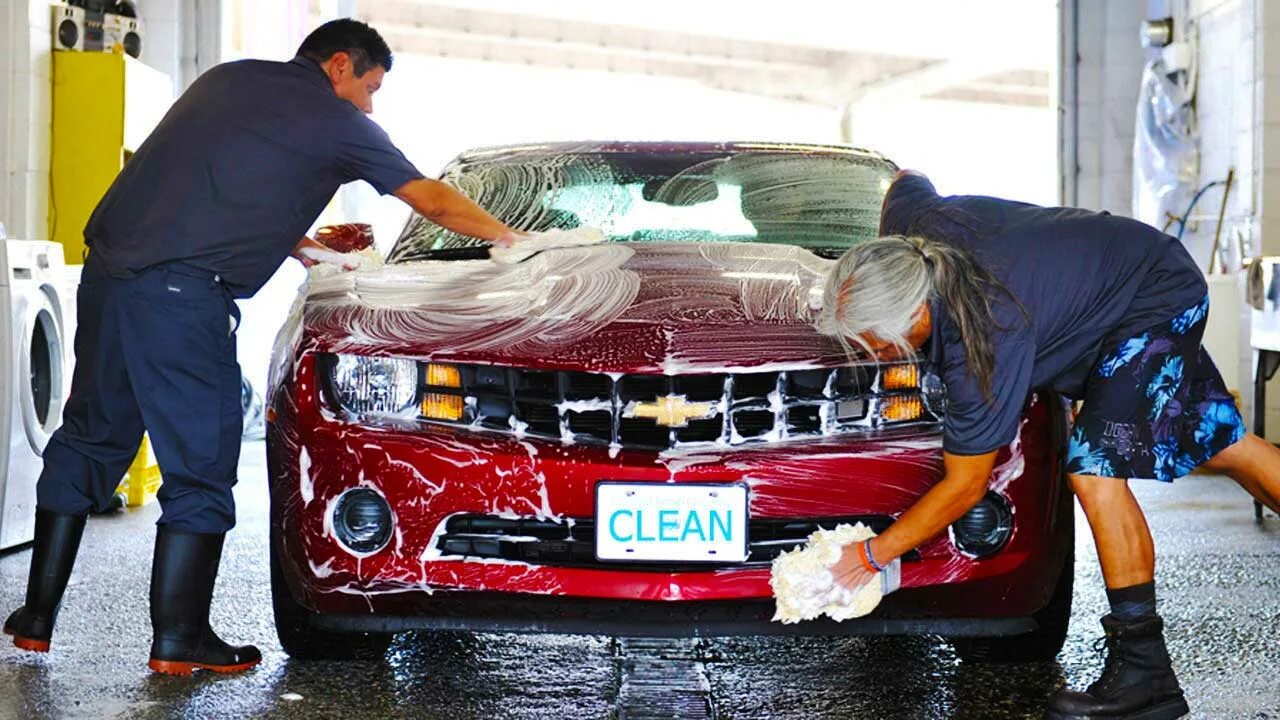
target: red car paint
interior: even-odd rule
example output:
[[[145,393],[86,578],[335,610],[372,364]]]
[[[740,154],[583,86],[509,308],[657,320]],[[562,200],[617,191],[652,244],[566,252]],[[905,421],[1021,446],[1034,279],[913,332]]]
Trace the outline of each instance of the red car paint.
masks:
[[[770,598],[769,567],[653,571],[623,567],[569,567],[437,556],[433,541],[446,519],[458,513],[487,513],[534,518],[591,518],[595,484],[602,480],[669,482],[745,482],[750,490],[750,518],[824,518],[868,514],[898,516],[942,477],[940,431],[936,424],[741,446],[714,446],[664,452],[601,447],[442,425],[363,425],[333,413],[322,396],[319,357],[335,352],[404,357],[427,361],[616,373],[673,374],[741,368],[835,367],[849,362],[836,342],[816,331],[803,306],[764,316],[753,310],[735,269],[748,262],[802,278],[812,254],[800,248],[761,245],[762,256],[710,255],[681,244],[638,244],[621,269],[638,275],[639,291],[616,316],[593,324],[572,316],[573,334],[542,326],[495,347],[475,340],[511,330],[512,318],[481,318],[468,327],[439,330],[435,308],[386,307],[314,297],[304,305],[294,337],[277,348],[279,373],[269,393],[274,419],[267,429],[274,543],[289,592],[302,606],[322,615],[413,615],[447,598],[464,604],[476,590],[518,597],[533,595],[676,604]],[[874,615],[913,618],[996,618],[1029,616],[1046,605],[1070,548],[1071,508],[1064,500],[1061,460],[1064,410],[1056,397],[1038,396],[1030,399],[1019,439],[1000,453],[990,489],[1006,496],[1015,514],[1014,533],[1003,549],[984,559],[967,558],[944,534],[919,547],[919,559],[902,565],[902,590],[888,597]],[[334,536],[331,517],[339,494],[362,484],[384,495],[394,514],[395,532],[387,547],[363,557],[350,552]],[[732,153],[734,146],[626,146],[610,146],[659,153],[712,147]],[[772,290],[769,278],[749,290],[752,298],[795,291],[784,282]],[[774,148],[798,154],[850,152],[839,148]]]

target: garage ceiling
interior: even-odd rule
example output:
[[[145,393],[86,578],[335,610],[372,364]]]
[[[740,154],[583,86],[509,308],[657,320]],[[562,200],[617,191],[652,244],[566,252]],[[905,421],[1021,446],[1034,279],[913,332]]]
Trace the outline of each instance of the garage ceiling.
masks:
[[[376,26],[398,53],[552,67],[658,75],[695,80],[714,88],[842,108],[890,97],[918,97],[1037,107],[1049,106],[1051,60],[1054,15],[1052,1],[984,0],[984,5],[1004,7],[1002,27],[968,26],[979,13],[956,11],[955,3],[933,0],[887,3],[851,2],[835,7],[813,0],[788,0],[786,13],[779,13],[777,2],[647,0],[644,4],[522,0],[354,0],[354,14]],[[913,32],[887,37],[875,27],[913,27]],[[318,20],[327,11],[325,0],[310,0]],[[1048,23],[1037,38],[1035,28]]]

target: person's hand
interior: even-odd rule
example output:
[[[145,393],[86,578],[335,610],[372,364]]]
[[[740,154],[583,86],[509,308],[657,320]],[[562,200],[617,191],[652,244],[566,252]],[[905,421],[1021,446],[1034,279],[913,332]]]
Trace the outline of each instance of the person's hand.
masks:
[[[360,260],[355,256],[337,252],[329,248],[322,243],[305,236],[295,247],[291,255],[301,263],[305,268],[309,269],[326,262],[340,267],[346,271],[351,271],[361,268]]]
[[[503,234],[490,242],[494,247],[506,248],[511,247],[517,243],[526,240],[530,237],[530,233],[512,230]]]
[[[865,566],[862,557],[864,541],[848,544],[843,550],[841,556],[831,568],[831,572],[836,583],[850,591],[856,590],[873,581],[878,581],[877,577],[878,573],[869,572]]]
[[[307,247],[313,247],[321,244],[305,235],[294,248],[290,256],[299,261],[304,267],[308,269],[317,265],[319,261],[302,253],[302,250]]]

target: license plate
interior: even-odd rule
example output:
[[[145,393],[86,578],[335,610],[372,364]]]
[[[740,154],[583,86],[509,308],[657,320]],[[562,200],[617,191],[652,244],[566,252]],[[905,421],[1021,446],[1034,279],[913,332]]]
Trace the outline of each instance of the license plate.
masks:
[[[714,562],[743,562],[748,554],[747,522],[748,506],[747,488],[744,484],[639,483],[604,481],[596,485],[595,547],[597,560],[630,561]]]

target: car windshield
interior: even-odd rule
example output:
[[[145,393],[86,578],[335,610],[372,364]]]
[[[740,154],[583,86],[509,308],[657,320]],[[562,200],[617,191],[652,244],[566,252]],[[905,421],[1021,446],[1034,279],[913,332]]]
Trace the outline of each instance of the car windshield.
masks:
[[[758,242],[802,246],[824,256],[834,256],[858,242],[875,237],[878,228],[880,205],[896,167],[878,156],[837,151],[721,150],[713,151],[619,151],[538,153],[526,151],[466,158],[451,165],[443,177],[506,224],[523,231],[598,227],[610,242]],[[487,243],[451,232],[414,214],[389,255],[389,262],[484,256]]]

